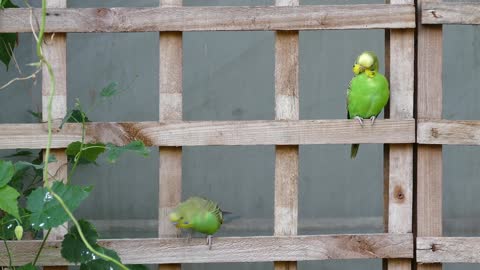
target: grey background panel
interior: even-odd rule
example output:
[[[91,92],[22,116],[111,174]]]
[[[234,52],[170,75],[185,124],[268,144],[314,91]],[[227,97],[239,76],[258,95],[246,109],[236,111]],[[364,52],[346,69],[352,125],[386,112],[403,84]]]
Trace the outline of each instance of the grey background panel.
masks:
[[[184,34],[184,120],[245,120],[274,119],[274,32],[199,32]],[[300,147],[300,169],[299,234],[331,233],[362,233],[382,231],[383,198],[383,166],[382,145],[362,145],[356,160],[349,160],[349,145],[306,145]],[[110,82],[117,82],[122,92],[110,102],[91,109],[88,116],[95,121],[158,121],[158,33],[112,33],[108,34],[67,34],[68,106],[72,108],[77,97],[86,108],[97,100],[98,92]],[[222,229],[217,235],[268,235],[273,233],[274,146],[237,147],[184,147],[183,162],[183,196],[202,195],[219,201],[223,208],[240,216]],[[99,166],[79,167],[73,183],[94,185],[94,191],[76,213],[78,217],[94,219],[103,237],[155,237],[158,213],[158,150],[154,149],[148,159],[126,154],[114,166],[101,161]],[[345,119],[345,90],[352,75],[351,67],[357,54],[366,49],[377,51],[383,64],[384,30],[366,30],[330,31],[305,31],[300,33],[300,119]],[[479,26],[446,26],[444,33],[444,119],[479,119],[480,31]],[[444,235],[480,235],[480,206],[476,203],[480,187],[480,147],[446,146],[444,152]],[[39,110],[41,79],[30,81],[19,82],[0,92],[0,123],[23,123],[36,122],[26,110]],[[381,269],[381,260],[348,260],[321,262],[300,262],[300,269]],[[15,55],[23,74],[32,72],[26,64],[36,61],[32,34],[22,34]],[[68,7],[157,6],[159,1],[95,0],[71,0]],[[271,269],[272,263],[218,264],[186,265],[186,269]],[[241,1],[185,0],[184,5],[271,5],[273,1]],[[7,74],[1,66],[0,85],[19,74],[12,64]],[[301,4],[383,3],[381,1],[312,1]],[[447,264],[444,269],[455,270],[474,269],[476,265]],[[39,0],[31,2],[38,6]]]

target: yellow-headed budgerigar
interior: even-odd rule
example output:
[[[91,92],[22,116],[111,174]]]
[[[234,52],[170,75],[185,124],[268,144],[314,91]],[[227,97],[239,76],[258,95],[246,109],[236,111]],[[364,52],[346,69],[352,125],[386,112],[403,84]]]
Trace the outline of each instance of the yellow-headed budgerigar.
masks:
[[[363,119],[370,119],[373,126],[375,120],[387,103],[389,98],[389,85],[385,76],[378,72],[379,66],[378,59],[375,53],[370,51],[365,51],[358,56],[353,66],[353,70],[354,76],[350,82],[347,92],[347,115],[348,119],[356,119],[363,128]],[[358,152],[359,144],[353,144],[351,147],[351,159],[355,158]]]
[[[191,197],[185,201],[180,203],[169,215],[170,220],[177,228],[186,229],[190,229],[207,235],[207,244],[211,250],[212,244],[212,236],[221,226],[223,222],[223,214],[226,214],[230,212],[225,212],[220,209],[217,203],[208,199],[200,197]]]

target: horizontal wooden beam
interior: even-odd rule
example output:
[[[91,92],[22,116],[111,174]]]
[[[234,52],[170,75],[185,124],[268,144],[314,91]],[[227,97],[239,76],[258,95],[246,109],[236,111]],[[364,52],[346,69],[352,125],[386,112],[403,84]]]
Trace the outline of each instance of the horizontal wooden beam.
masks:
[[[318,231],[331,231],[335,230],[340,231],[381,231],[383,228],[383,218],[379,216],[377,217],[356,217],[334,218],[303,218],[298,221],[298,227],[299,231]],[[154,219],[98,219],[96,220],[90,220],[95,226],[99,232],[105,232],[110,234],[110,232],[123,234],[128,232],[132,235],[144,234],[142,233],[150,234],[158,229],[158,220]],[[272,232],[274,224],[273,218],[243,218],[232,220],[222,225],[222,233],[233,234],[247,232]],[[479,221],[477,218],[470,222]],[[464,221],[464,219],[457,221],[460,222]]]
[[[130,8],[82,8],[48,9],[46,25],[46,32],[148,32],[171,31],[248,31],[261,30],[265,31],[284,30],[354,29],[403,28],[415,28],[415,10],[413,5],[400,5],[374,4],[372,5],[326,5],[278,7],[174,7]],[[0,9],[0,32],[31,32],[30,18],[33,10],[25,8]],[[40,9],[33,9],[34,20],[38,20],[40,16]],[[34,27],[37,28],[37,23],[33,23]]]
[[[174,238],[148,239],[125,239],[100,241],[100,245],[116,250],[124,263],[131,264],[199,263],[238,262],[300,261],[311,260],[344,259],[393,258],[413,258],[413,234],[358,234],[356,235],[324,235],[232,237],[213,238],[213,247],[210,251],[204,238],[195,238],[191,240]],[[13,259],[13,265],[22,265],[32,261],[41,243],[40,241],[7,241],[11,253],[16,255]],[[61,242],[57,241],[47,242],[39,259],[37,265],[65,265],[69,264],[60,256]],[[8,266],[8,256],[3,243],[0,247],[0,266]]]
[[[273,120],[237,121],[196,121],[192,122],[180,121],[157,122],[91,123],[87,124],[86,141],[91,142],[109,142],[119,145],[124,145],[133,140],[142,140],[148,146],[195,146],[218,145],[282,145],[373,143],[415,143],[415,123],[413,119],[399,120],[377,120],[373,126],[367,121],[362,128],[355,120],[305,120],[295,121]],[[45,124],[0,124],[0,149],[27,148],[36,149],[45,148],[47,140],[47,132]],[[81,126],[77,124],[65,124],[63,128],[53,135],[52,148],[64,148],[70,143],[81,139]]]
[[[480,263],[480,237],[417,237],[417,248],[416,252],[417,256],[417,261],[420,263]]]
[[[480,121],[449,120],[418,120],[417,137],[417,141],[421,144],[445,144],[468,145],[480,145]]]
[[[344,231],[374,231],[383,229],[383,217],[379,216],[372,216],[370,217],[356,217],[334,218],[303,218],[299,220],[299,231],[327,231],[331,230]],[[98,219],[94,220],[90,220],[100,232],[108,232],[125,233],[129,232],[142,233],[150,233],[155,231],[158,226],[158,220],[154,219]],[[222,231],[228,233],[249,232],[253,231],[270,232],[273,230],[273,218],[242,218],[233,220],[222,225]],[[444,227],[448,231],[457,231],[461,229],[465,231],[476,233],[480,233],[480,217],[470,217],[466,218],[443,218]]]
[[[304,233],[309,232],[318,232],[339,231],[337,232],[355,231],[360,232],[365,231],[369,232],[380,231],[384,228],[383,217],[379,216],[372,216],[368,217],[319,218],[303,218],[298,221],[298,230]],[[129,235],[137,236],[152,235],[158,228],[158,219],[102,219],[90,220],[95,226],[99,232],[106,237],[110,238],[111,236],[118,235],[124,236]],[[242,218],[232,220],[222,225],[222,229],[221,233],[228,235],[234,235],[239,233],[252,232],[272,232],[274,224],[273,218]],[[443,223],[446,231],[456,231],[460,230],[467,231],[474,233],[480,233],[480,217],[470,217],[468,218],[444,218]]]
[[[422,24],[480,24],[480,3],[478,2],[473,3],[459,2],[425,2],[422,6],[422,18],[421,20]]]

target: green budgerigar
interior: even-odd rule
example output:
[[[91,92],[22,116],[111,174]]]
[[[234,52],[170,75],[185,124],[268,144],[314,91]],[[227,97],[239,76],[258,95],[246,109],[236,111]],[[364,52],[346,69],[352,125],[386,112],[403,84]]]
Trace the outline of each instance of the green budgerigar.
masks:
[[[191,197],[185,201],[180,203],[169,215],[170,220],[177,228],[186,229],[190,229],[207,235],[207,244],[211,250],[212,244],[212,235],[220,228],[223,223],[223,215],[230,212],[225,212],[220,209],[217,203],[208,199],[200,197]]]
[[[389,85],[387,79],[378,71],[379,67],[378,58],[374,52],[369,51],[365,51],[358,56],[353,66],[353,70],[354,76],[350,82],[347,92],[347,115],[348,119],[356,119],[363,128],[363,119],[370,119],[373,126],[375,120],[387,103],[389,98]],[[353,144],[351,147],[351,159],[355,158],[359,148],[359,144]]]

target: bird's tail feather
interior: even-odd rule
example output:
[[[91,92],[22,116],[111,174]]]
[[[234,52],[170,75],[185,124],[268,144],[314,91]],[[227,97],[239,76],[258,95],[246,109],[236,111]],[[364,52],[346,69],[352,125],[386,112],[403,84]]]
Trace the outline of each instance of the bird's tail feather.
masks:
[[[241,218],[241,216],[239,215],[235,215],[231,212],[225,211],[222,210],[223,219],[223,223],[228,223],[233,221],[233,220]]]
[[[355,159],[356,156],[358,152],[359,146],[359,144],[352,144],[351,147],[351,159]]]

